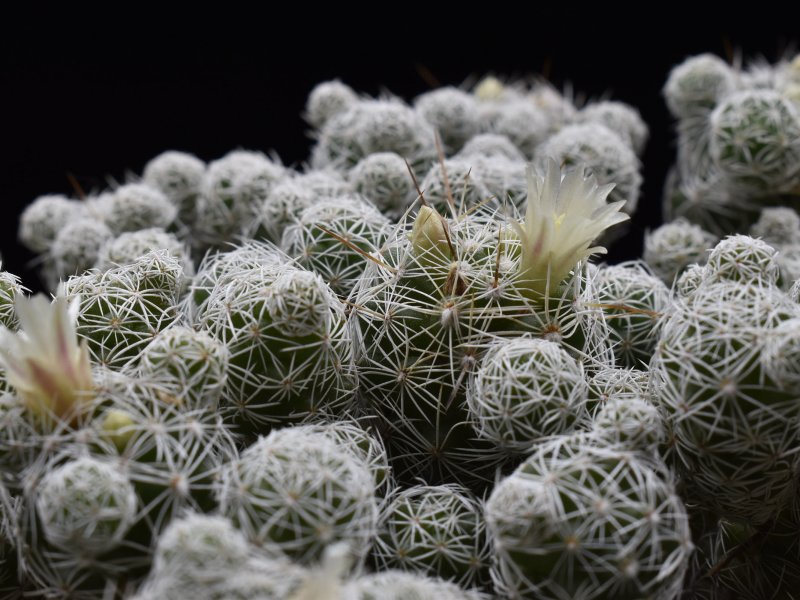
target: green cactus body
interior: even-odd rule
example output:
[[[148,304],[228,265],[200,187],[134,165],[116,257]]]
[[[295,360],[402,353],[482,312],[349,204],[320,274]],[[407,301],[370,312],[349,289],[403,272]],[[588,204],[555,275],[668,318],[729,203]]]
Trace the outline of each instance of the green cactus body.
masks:
[[[719,242],[711,251],[708,258],[704,281],[712,283],[728,281],[767,286],[774,286],[779,282],[780,270],[776,258],[777,251],[765,242],[746,235],[732,235]]]
[[[369,154],[350,170],[348,177],[356,192],[365,196],[387,216],[396,222],[410,206],[417,196],[417,192],[405,161],[402,157],[395,153],[389,152]]]
[[[487,586],[489,579],[488,571],[490,550],[487,544],[481,506],[467,491],[457,486],[415,486],[404,490],[395,495],[384,509],[373,554],[374,560],[380,571],[393,568],[439,577],[457,583],[466,588]]]
[[[227,375],[229,356],[227,348],[207,333],[182,326],[173,326],[164,330],[144,349],[139,367],[141,377],[151,382],[163,384],[167,393],[183,406],[189,409],[209,407],[213,409],[217,406]]]
[[[226,287],[240,275],[254,269],[263,269],[265,279],[272,279],[271,272],[281,264],[290,260],[287,256],[271,243],[250,240],[226,252],[208,253],[201,263],[189,287],[189,293],[182,301],[181,312],[188,317],[189,321],[194,322],[207,310],[208,301],[215,289]]]
[[[358,196],[324,199],[305,209],[296,221],[284,230],[281,246],[286,253],[296,259],[297,264],[311,271],[318,273],[337,295],[347,297],[360,278],[368,260],[364,255],[371,255],[385,243],[389,221],[366,199]]]
[[[586,418],[586,404],[588,388],[582,364],[570,355],[555,342],[524,337],[510,340],[500,340],[487,348],[480,368],[471,379],[466,398],[471,415],[481,436],[490,440],[499,447],[513,453],[526,454],[535,442],[544,437],[566,433]]]
[[[69,298],[80,296],[82,300],[77,323],[78,336],[87,341],[94,363],[119,369],[138,360],[144,347],[161,331],[173,323],[178,317],[177,306],[180,292],[184,284],[183,271],[179,263],[165,251],[152,251],[130,265],[112,269],[102,273],[93,271],[84,275],[72,277],[64,283],[61,289],[62,294]]]
[[[656,344],[657,336],[654,330],[658,318],[668,307],[670,302],[669,291],[662,281],[650,274],[647,268],[641,263],[628,263],[617,265],[600,267],[595,281],[598,298],[609,324],[618,366],[630,368],[641,368],[648,363]]]
[[[308,427],[293,427],[274,431],[251,446],[225,468],[217,490],[221,512],[233,521],[251,541],[268,548],[273,548],[302,563],[317,561],[328,544],[341,541],[349,542],[356,556],[363,558],[368,551],[376,527],[377,509],[373,477],[366,464],[346,449],[339,446],[325,434]]]
[[[295,422],[316,414],[331,414],[353,408],[355,384],[351,374],[352,345],[349,331],[345,326],[345,314],[341,303],[318,275],[290,265],[243,269],[214,287],[197,319],[199,325],[227,347],[230,355],[228,375],[223,390],[223,405],[239,425],[247,429],[277,423]]]
[[[204,176],[202,192],[198,197],[195,208],[195,218],[193,229],[193,238],[198,249],[213,248],[220,248],[233,241],[238,234],[254,219],[261,203],[266,199],[273,187],[286,177],[286,168],[259,152],[233,151],[222,158],[209,164]]]
[[[686,118],[694,115],[707,116],[720,101],[736,89],[736,75],[729,65],[721,59],[711,54],[703,54],[688,59],[673,69],[663,91],[668,106],[673,115],[679,118]]]
[[[589,380],[589,399],[587,403],[587,409],[593,418],[606,402],[616,398],[623,400],[631,398],[644,398],[648,397],[650,379],[649,372],[632,369],[606,368],[608,369],[598,369]]]
[[[648,598],[674,598],[680,590],[691,547],[688,519],[683,504],[664,475],[630,453],[597,445],[587,437],[562,437],[543,444],[510,476],[497,485],[486,505],[487,526],[494,548],[493,577],[499,592],[513,598],[606,598],[618,600]]]
[[[36,502],[37,512],[43,527],[45,537],[50,543],[78,554],[96,555],[105,553],[117,546],[134,523],[138,510],[137,499],[133,486],[125,474],[117,471],[113,465],[87,456],[66,463],[45,473],[37,491]]]
[[[671,285],[690,264],[704,264],[707,256],[707,250],[716,243],[716,238],[711,234],[683,218],[679,217],[673,221],[666,223],[653,231],[645,234],[643,258],[647,265],[666,285]]]
[[[381,264],[369,265],[353,296],[352,320],[361,350],[358,365],[361,392],[370,407],[380,416],[396,475],[402,481],[420,476],[427,481],[456,481],[468,487],[493,480],[495,469],[505,461],[506,453],[476,435],[467,411],[466,389],[470,374],[476,369],[486,346],[496,339],[514,337],[525,333],[559,342],[587,363],[609,361],[604,324],[588,306],[588,289],[580,286],[580,274],[569,284],[546,295],[531,289],[526,275],[519,272],[519,242],[505,232],[498,241],[496,229],[502,226],[491,217],[482,222],[479,216],[459,222],[442,222],[437,214],[422,224],[419,216],[409,240],[403,229],[379,256]]]
[[[718,167],[737,184],[756,193],[784,192],[794,190],[800,183],[800,115],[795,105],[775,90],[746,90],[731,95],[719,105],[711,116],[711,136],[710,153]]]
[[[18,327],[18,323],[15,310],[15,301],[18,296],[28,291],[21,283],[20,278],[6,271],[0,271],[0,324],[10,330],[15,331]]]
[[[151,159],[144,167],[142,178],[145,183],[159,190],[168,197],[178,210],[177,218],[181,226],[189,226],[195,221],[195,205],[201,192],[206,165],[193,155],[175,151],[167,151]]]
[[[317,144],[313,150],[311,164],[316,168],[332,168],[342,171],[350,169],[366,156],[380,152],[394,152],[406,158],[418,174],[425,172],[435,158],[434,133],[429,124],[412,109],[397,99],[363,100],[353,103],[327,121],[320,131]]]
[[[762,361],[766,341],[779,325],[797,315],[797,306],[778,289],[732,282],[701,284],[695,292],[679,303],[673,313],[665,318],[651,366],[653,377],[659,381],[656,392],[674,438],[674,448],[682,468],[702,502],[720,515],[759,524],[771,518],[793,492],[798,467],[797,456],[793,449],[799,441],[796,426],[800,413],[793,388],[773,379]]]
[[[236,454],[234,439],[219,417],[204,410],[190,410],[169,402],[158,386],[126,377],[109,374],[98,397],[101,408],[94,419],[89,439],[92,454],[123,469],[134,488],[142,508],[127,538],[129,542],[128,551],[131,555],[140,554],[140,563],[147,564],[158,534],[175,518],[187,510],[205,512],[215,507],[213,488],[223,464]]]
[[[376,495],[381,500],[386,501],[393,491],[395,486],[385,447],[381,438],[373,432],[370,424],[373,419],[365,419],[361,421],[351,420],[338,420],[332,421],[324,420],[314,424],[315,430],[322,433],[367,465],[373,476]]]

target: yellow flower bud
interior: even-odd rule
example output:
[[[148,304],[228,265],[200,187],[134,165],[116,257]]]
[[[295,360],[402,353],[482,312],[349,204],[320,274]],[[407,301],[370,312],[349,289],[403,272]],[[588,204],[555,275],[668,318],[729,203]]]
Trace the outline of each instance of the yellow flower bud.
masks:
[[[413,225],[410,235],[412,246],[417,257],[439,258],[443,257],[450,261],[450,253],[448,239],[447,224],[441,215],[434,209],[428,206],[421,206]]]

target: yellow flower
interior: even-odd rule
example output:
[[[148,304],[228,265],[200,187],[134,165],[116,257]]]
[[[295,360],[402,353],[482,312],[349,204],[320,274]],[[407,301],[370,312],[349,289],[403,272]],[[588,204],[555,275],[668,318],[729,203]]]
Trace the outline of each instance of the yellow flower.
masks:
[[[555,289],[569,274],[579,262],[596,253],[605,253],[606,249],[600,246],[591,247],[591,243],[608,228],[629,218],[627,214],[619,212],[625,201],[607,203],[606,199],[614,184],[598,186],[595,176],[584,177],[583,168],[570,170],[562,177],[561,170],[554,160],[549,160],[545,177],[538,176],[530,164],[527,169],[528,189],[527,208],[524,223],[512,222],[514,228],[521,241],[522,256],[520,265],[521,283],[540,293]]]
[[[20,296],[16,299],[15,306],[21,330],[15,333],[3,327],[0,331],[0,363],[5,368],[7,380],[30,411],[45,420],[52,419],[74,421],[79,415],[83,406],[93,398],[93,382],[88,348],[85,341],[79,345],[75,327],[80,299],[76,298],[69,303],[65,297],[58,297],[51,303],[46,296],[39,294],[30,298]]]

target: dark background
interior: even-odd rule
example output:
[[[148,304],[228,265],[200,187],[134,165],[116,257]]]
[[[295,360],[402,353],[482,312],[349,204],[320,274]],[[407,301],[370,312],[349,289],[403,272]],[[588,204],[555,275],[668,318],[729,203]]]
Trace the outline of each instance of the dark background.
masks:
[[[408,99],[431,88],[431,81],[457,85],[474,74],[518,75],[545,74],[560,89],[568,82],[589,97],[606,96],[636,105],[651,128],[651,138],[643,161],[645,182],[631,233],[612,248],[611,260],[639,257],[643,231],[660,223],[660,196],[665,174],[674,157],[672,128],[660,91],[671,67],[691,55],[709,51],[728,58],[737,48],[746,56],[762,55],[772,61],[780,57],[800,34],[762,27],[756,20],[709,24],[652,13],[605,21],[584,11],[535,10],[535,17],[509,12],[499,21],[463,10],[464,24],[449,17],[426,17],[423,9],[392,4],[394,15],[362,26],[326,24],[327,15],[301,15],[267,21],[246,13],[199,27],[183,22],[164,24],[157,15],[125,32],[121,21],[100,26],[55,22],[54,31],[44,31],[38,21],[7,22],[0,61],[0,181],[4,212],[0,224],[0,247],[5,269],[21,275],[31,289],[40,285],[28,264],[32,256],[16,244],[17,217],[25,205],[45,193],[73,193],[69,174],[88,192],[141,171],[147,160],[167,149],[180,149],[212,161],[234,148],[275,150],[287,164],[300,164],[311,148],[301,114],[307,94],[316,82],[338,77],[358,91],[374,95],[385,89]],[[797,16],[785,15],[787,24],[800,22]]]

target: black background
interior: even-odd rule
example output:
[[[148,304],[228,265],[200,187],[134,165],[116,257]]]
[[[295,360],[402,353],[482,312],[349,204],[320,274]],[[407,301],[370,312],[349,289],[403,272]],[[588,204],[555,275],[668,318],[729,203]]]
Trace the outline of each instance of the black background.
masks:
[[[651,135],[644,161],[645,184],[632,232],[612,249],[611,260],[638,257],[643,231],[660,223],[660,198],[665,172],[675,157],[671,125],[660,91],[671,67],[691,55],[709,51],[728,58],[738,49],[748,58],[759,54],[775,61],[800,34],[764,27],[747,15],[734,22],[696,22],[694,14],[665,16],[653,8],[649,15],[632,12],[615,16],[572,9],[514,9],[484,5],[481,12],[460,8],[458,17],[427,15],[428,8],[402,5],[381,5],[389,14],[359,25],[354,15],[324,15],[309,7],[272,19],[245,12],[211,19],[201,27],[183,20],[165,23],[158,13],[146,14],[144,20],[119,19],[101,24],[52,18],[46,32],[39,19],[6,21],[0,63],[0,192],[4,208],[0,246],[5,268],[20,275],[31,289],[39,285],[27,262],[33,257],[16,244],[17,217],[25,205],[43,193],[72,193],[70,173],[87,192],[105,187],[109,180],[123,181],[127,173],[140,173],[147,160],[168,148],[188,151],[210,161],[235,148],[275,150],[287,164],[300,164],[311,148],[301,113],[307,93],[319,81],[338,77],[358,91],[374,95],[386,89],[407,99],[430,88],[432,80],[456,86],[472,75],[513,75],[546,74],[558,88],[568,83],[589,97],[608,96],[637,106],[650,127]],[[800,23],[798,16],[784,15],[786,24]]]

